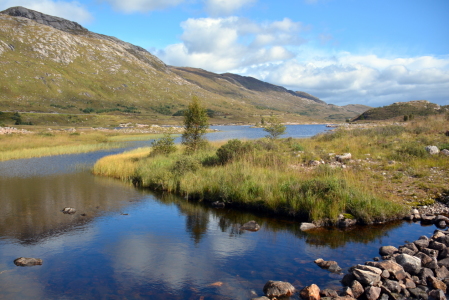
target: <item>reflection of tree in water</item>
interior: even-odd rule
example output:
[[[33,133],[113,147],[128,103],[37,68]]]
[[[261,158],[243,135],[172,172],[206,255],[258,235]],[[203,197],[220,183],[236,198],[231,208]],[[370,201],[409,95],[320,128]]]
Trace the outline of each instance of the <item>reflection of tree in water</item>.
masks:
[[[274,233],[282,231],[287,231],[300,239],[304,239],[307,244],[318,246],[334,248],[342,247],[347,243],[361,243],[366,244],[388,235],[389,231],[402,225],[403,221],[390,222],[382,225],[360,226],[355,227],[344,230],[336,228],[320,228],[305,232],[300,230],[300,221],[295,219],[281,218],[277,219],[260,213],[252,213],[229,208],[220,209],[212,208],[202,203],[190,202],[174,195],[166,194],[162,196],[157,196],[158,201],[168,204],[174,204],[178,206],[181,212],[187,216],[186,229],[191,234],[197,244],[206,232],[209,221],[213,219],[210,215],[217,219],[218,225],[222,232],[228,232],[232,236],[244,234],[239,230],[239,226],[251,220],[254,220],[267,230]]]

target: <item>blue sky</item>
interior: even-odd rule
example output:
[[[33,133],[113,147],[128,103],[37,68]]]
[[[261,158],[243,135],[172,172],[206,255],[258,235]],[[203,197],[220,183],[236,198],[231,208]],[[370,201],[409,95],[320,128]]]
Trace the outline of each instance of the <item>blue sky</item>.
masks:
[[[195,67],[218,73],[230,72],[253,77],[297,91],[304,91],[319,97],[328,103],[343,105],[352,103],[380,106],[398,102],[423,99],[443,105],[449,105],[449,0],[297,0],[291,1],[257,0],[83,0],[76,1],[52,0],[0,0],[0,10],[18,5],[75,21],[92,31],[113,36],[145,48],[169,65]]]

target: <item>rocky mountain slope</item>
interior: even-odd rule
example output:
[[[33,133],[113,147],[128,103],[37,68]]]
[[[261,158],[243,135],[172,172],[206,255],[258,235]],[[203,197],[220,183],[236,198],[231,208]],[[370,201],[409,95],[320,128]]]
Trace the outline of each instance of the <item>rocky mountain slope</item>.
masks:
[[[403,119],[406,115],[408,119],[411,116],[424,116],[440,114],[449,112],[449,105],[443,106],[438,105],[425,100],[414,100],[416,101],[402,102],[397,102],[387,106],[372,108],[362,113],[361,115],[354,119],[354,121],[363,120],[384,120],[396,118]]]
[[[14,111],[44,113],[75,114],[138,114],[166,120],[176,118],[171,115],[185,108],[193,95],[198,95],[206,107],[215,113],[214,122],[231,122],[235,121],[252,122],[259,119],[261,115],[274,114],[282,115],[287,121],[305,121],[318,120],[339,121],[356,116],[369,107],[341,107],[327,104],[319,99],[304,92],[296,92],[249,77],[226,73],[221,75],[194,68],[178,68],[165,65],[162,61],[144,49],[113,37],[91,32],[75,22],[47,15],[21,7],[14,7],[0,13],[0,71],[2,78],[0,85],[0,111]]]

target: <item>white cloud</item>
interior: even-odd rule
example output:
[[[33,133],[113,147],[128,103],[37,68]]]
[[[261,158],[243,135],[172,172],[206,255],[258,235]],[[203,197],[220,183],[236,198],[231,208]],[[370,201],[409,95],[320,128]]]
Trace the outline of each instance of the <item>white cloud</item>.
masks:
[[[159,10],[167,8],[176,6],[186,1],[184,0],[129,0],[125,1],[121,0],[103,0],[103,2],[106,2],[112,5],[115,9],[126,13],[141,12],[147,12],[155,10]]]
[[[206,7],[206,11],[212,15],[216,16],[219,15],[229,15],[238,10],[244,6],[246,6],[254,3],[258,0],[207,0],[205,1]]]
[[[78,22],[83,24],[90,22],[93,18],[91,14],[79,2],[75,1],[67,2],[63,1],[41,0],[8,0],[0,2],[0,11],[14,6],[21,6],[44,13],[50,15],[59,17]]]
[[[439,58],[427,56],[406,58],[380,58],[374,55],[355,55],[345,52],[325,58],[311,58],[307,62],[296,59],[292,59],[279,64],[270,64],[262,66],[256,66],[246,70],[244,75],[248,75],[295,90],[305,91],[321,98],[329,103],[342,105],[350,103],[357,103],[377,106],[399,101],[406,101],[423,99],[444,105],[449,105],[449,57],[443,57]]]
[[[287,18],[283,20],[269,23],[258,24],[246,19],[234,17],[226,18],[211,18],[189,19],[181,24],[184,31],[181,37],[182,43],[171,45],[156,53],[160,57],[168,64],[179,66],[189,66],[201,68],[217,72],[222,72],[255,65],[282,61],[293,58],[294,54],[287,47],[301,45],[303,41],[299,34],[304,28],[301,23],[292,21]]]

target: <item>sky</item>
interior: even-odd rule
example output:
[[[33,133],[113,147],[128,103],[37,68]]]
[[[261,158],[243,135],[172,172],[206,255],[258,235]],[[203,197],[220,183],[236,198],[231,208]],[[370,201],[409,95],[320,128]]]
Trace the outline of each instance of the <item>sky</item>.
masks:
[[[229,72],[252,77],[296,91],[304,91],[335,105],[363,104],[375,107],[414,100],[426,100],[442,105],[449,105],[449,0],[179,0],[0,0],[0,10],[15,6],[22,6],[48,14],[76,21],[91,31],[116,37],[146,49],[169,65],[200,68],[217,73]]]

